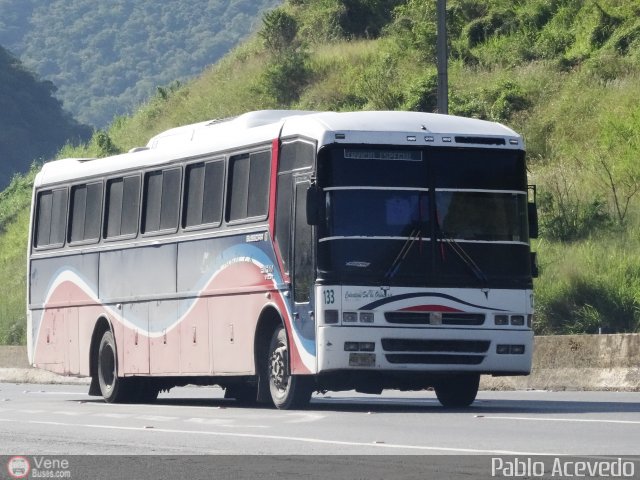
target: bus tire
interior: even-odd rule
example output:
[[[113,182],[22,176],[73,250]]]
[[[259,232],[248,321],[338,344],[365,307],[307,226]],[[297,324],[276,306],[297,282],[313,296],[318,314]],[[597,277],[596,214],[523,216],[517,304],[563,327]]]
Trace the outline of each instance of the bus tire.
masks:
[[[108,403],[123,403],[131,400],[132,387],[131,382],[127,379],[117,376],[117,360],[115,339],[111,330],[106,330],[103,334],[99,345],[97,374],[101,393],[104,399]]]
[[[268,351],[267,360],[267,368],[269,384],[269,389],[272,401],[276,408],[281,409],[291,409],[304,407],[308,404],[313,390],[313,385],[311,382],[311,377],[294,375],[290,375],[288,343],[286,329],[281,325],[274,330]]]
[[[475,373],[453,375],[437,383],[434,387],[435,392],[438,399],[442,405],[447,408],[460,408],[470,406],[474,401],[478,392],[480,375]]]

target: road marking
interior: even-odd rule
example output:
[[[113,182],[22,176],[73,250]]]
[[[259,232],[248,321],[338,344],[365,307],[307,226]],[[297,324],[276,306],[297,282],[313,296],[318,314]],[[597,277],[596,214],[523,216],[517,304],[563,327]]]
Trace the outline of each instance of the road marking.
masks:
[[[294,412],[286,414],[290,419],[286,420],[285,423],[293,424],[298,423],[308,423],[318,421],[324,419],[325,415],[313,413]]]
[[[229,437],[298,442],[333,445],[375,448],[379,449],[404,450],[474,454],[513,455],[526,455],[530,456],[537,455],[559,456],[566,455],[561,453],[531,452],[503,450],[457,448],[417,445],[383,443],[374,443],[322,439],[318,438],[243,433],[187,430],[156,428],[133,427],[89,424],[77,424],[49,421],[22,421],[7,419],[0,419],[0,422],[25,423],[40,425],[79,427],[91,429],[116,430],[176,434],[197,435],[219,437]]]
[[[84,415],[83,414],[83,412],[71,411],[53,411],[55,412],[51,412],[55,415],[74,416]]]
[[[143,420],[154,421],[161,421],[161,422],[177,420],[179,418],[177,417],[160,416],[146,415],[139,415],[135,416],[135,418]]]
[[[90,415],[93,415],[91,416],[103,417],[107,418],[120,419],[129,418],[133,416],[133,414],[110,413],[109,413],[95,413]]]
[[[34,391],[26,390],[22,393],[28,394],[49,395],[63,395],[84,396],[89,396],[88,393],[76,392],[69,392],[45,391],[42,390],[38,391]]]
[[[564,422],[587,423],[600,423],[623,424],[636,425],[640,424],[640,421],[624,420],[591,419],[578,419],[566,418],[544,417],[526,417],[504,416],[483,416],[478,418],[488,419],[503,420],[533,421],[552,422]]]

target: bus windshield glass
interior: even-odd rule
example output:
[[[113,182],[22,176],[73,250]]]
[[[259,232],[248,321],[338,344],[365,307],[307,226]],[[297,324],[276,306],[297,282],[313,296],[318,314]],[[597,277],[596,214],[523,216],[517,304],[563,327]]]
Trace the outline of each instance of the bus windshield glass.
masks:
[[[526,194],[518,192],[509,193],[468,191],[436,191],[437,218],[440,236],[458,240],[527,242]]]
[[[347,237],[402,238],[409,236],[413,231],[418,230],[425,236],[429,236],[429,208],[427,191],[413,190],[376,189],[360,188],[334,190],[329,188],[326,192],[326,229],[328,237]]]
[[[530,279],[527,214],[526,175],[523,152],[515,150],[480,148],[441,148],[409,149],[350,147],[335,146],[320,153],[318,164],[318,183],[324,192],[323,221],[318,229],[318,268],[320,277],[345,282],[399,285],[425,285],[466,284],[476,287],[481,278],[491,286],[519,286]]]

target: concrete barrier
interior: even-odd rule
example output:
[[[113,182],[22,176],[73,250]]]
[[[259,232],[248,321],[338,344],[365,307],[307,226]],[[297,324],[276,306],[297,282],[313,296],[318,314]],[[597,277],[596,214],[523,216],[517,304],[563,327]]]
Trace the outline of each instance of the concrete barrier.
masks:
[[[498,377],[482,376],[481,389],[488,390],[520,390],[524,389],[549,390],[603,390],[640,391],[640,334],[618,334],[616,335],[589,335],[539,336],[535,338],[533,357],[532,375],[524,377]],[[69,383],[86,382],[89,380],[70,377],[62,377],[46,371],[30,368],[28,364],[26,347],[18,346],[0,346],[0,381],[31,383]]]
[[[532,374],[526,377],[494,377],[484,376],[481,383],[481,389],[501,389],[580,390],[599,390],[640,391],[640,334],[617,334],[613,335],[587,335],[539,336],[535,338],[533,357]]]

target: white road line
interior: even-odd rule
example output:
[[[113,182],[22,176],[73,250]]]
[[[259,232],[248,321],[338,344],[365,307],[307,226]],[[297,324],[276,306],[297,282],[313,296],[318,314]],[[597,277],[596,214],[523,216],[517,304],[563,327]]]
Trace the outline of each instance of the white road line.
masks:
[[[623,424],[636,425],[640,424],[640,421],[626,420],[589,419],[556,418],[554,417],[526,417],[504,416],[486,416],[478,415],[477,418],[485,419],[502,420],[532,421],[551,422],[564,422],[587,423],[600,423]]]
[[[132,414],[108,413],[94,413],[90,415],[92,416],[119,419],[130,418],[134,415]]]
[[[89,396],[88,393],[76,392],[69,392],[45,391],[42,390],[38,391],[34,391],[26,390],[22,393],[28,394],[49,395],[63,395],[84,396]]]
[[[163,422],[176,420],[180,417],[159,416],[147,415],[138,415],[134,417],[142,420],[155,421],[159,421]]]
[[[220,437],[252,438],[262,440],[273,440],[345,446],[362,447],[395,450],[408,450],[428,452],[443,452],[473,454],[514,455],[523,455],[532,456],[537,455],[560,456],[567,455],[562,453],[532,452],[501,450],[457,448],[431,446],[382,443],[372,443],[324,439],[307,437],[299,437],[243,433],[207,431],[187,430],[156,428],[133,427],[87,424],[77,424],[47,421],[22,421],[6,419],[0,419],[0,422],[27,423],[29,424],[74,427],[79,427],[91,429],[117,430],[176,434],[196,435]]]
[[[74,416],[84,415],[84,413],[83,412],[71,411],[53,411],[55,412],[51,412],[55,415]]]

